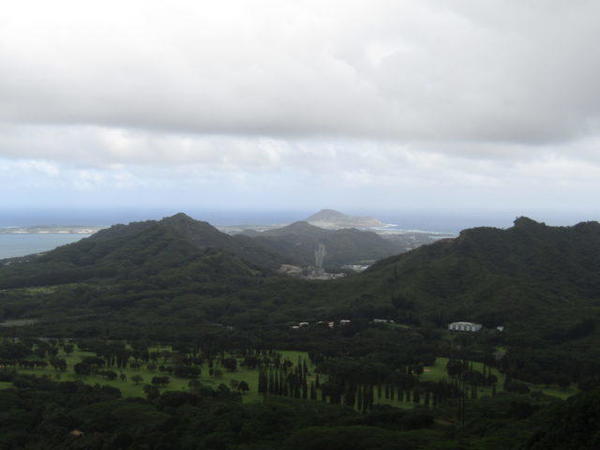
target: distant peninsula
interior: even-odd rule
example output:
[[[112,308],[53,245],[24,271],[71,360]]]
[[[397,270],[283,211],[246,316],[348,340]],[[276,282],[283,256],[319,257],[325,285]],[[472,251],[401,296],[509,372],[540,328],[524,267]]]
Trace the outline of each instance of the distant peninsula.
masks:
[[[90,235],[108,227],[100,226],[73,226],[43,225],[38,226],[24,227],[4,227],[0,228],[0,234],[6,235],[7,234],[15,235],[26,234],[73,234]]]
[[[305,219],[305,221],[315,226],[328,229],[351,228],[371,228],[384,226],[384,223],[377,219],[372,217],[354,216],[347,215],[338,211],[330,209],[324,209],[316,213]]]

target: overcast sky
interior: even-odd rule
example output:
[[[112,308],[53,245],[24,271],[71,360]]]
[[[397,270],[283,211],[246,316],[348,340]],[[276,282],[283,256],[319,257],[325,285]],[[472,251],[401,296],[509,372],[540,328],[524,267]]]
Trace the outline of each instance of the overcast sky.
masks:
[[[600,189],[600,1],[573,0],[307,1],[297,0],[141,1],[23,0],[4,3],[0,17],[0,190],[4,207],[92,206],[205,208],[316,209],[323,207],[356,210],[402,210],[407,208],[484,209],[573,209],[597,214]]]

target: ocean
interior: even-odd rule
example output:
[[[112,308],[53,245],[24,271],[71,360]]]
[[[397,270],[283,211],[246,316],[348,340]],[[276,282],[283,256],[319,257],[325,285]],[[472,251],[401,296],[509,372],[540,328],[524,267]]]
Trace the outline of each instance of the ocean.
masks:
[[[216,226],[228,226],[245,224],[262,225],[289,223],[304,219],[318,211],[319,207],[311,209],[281,210],[239,209],[204,209],[196,207],[188,208],[164,208],[146,209],[142,208],[88,209],[0,209],[0,227],[53,225],[108,226],[119,223],[157,219],[183,211],[195,219],[207,221]],[[337,208],[333,205],[322,205],[337,209],[346,214],[370,216],[377,218],[388,224],[393,224],[400,229],[445,232],[457,232],[463,229],[477,226],[510,227],[515,217],[524,216],[553,225],[572,225],[580,221],[597,220],[600,215],[600,210],[580,211],[560,211],[536,209],[504,209],[492,210],[486,209],[438,210],[429,208],[384,210]]]
[[[457,233],[462,229],[480,226],[509,227],[517,216],[526,215],[537,221],[543,221],[550,225],[572,225],[583,220],[596,220],[600,213],[595,211],[583,212],[562,212],[537,210],[529,211],[513,210],[509,211],[469,210],[458,211],[414,210],[382,211],[360,210],[348,210],[340,208],[346,214],[371,216],[379,219],[388,225],[387,230],[417,230],[442,233]],[[179,209],[134,209],[44,210],[8,209],[0,210],[0,227],[28,227],[50,225],[109,226],[113,224],[152,219],[157,219],[177,213]],[[215,210],[192,208],[182,210],[196,219],[207,221],[216,226],[285,224],[304,219],[318,210],[274,210],[264,211],[252,209],[236,210]],[[0,234],[0,259],[10,257],[22,256],[51,250],[59,246],[75,242],[87,236],[80,234]]]
[[[60,246],[75,242],[89,236],[84,234],[0,234],[0,259],[22,256],[51,250]]]

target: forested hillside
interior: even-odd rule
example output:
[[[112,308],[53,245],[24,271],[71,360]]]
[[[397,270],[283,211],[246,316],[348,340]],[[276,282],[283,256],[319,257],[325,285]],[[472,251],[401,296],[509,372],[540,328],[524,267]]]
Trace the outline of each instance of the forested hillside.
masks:
[[[410,324],[443,328],[452,320],[469,320],[483,323],[486,327],[509,326],[512,336],[524,331],[546,341],[580,340],[595,334],[600,305],[600,224],[592,222],[569,227],[550,227],[522,217],[510,229],[478,228],[463,231],[457,239],[441,241],[404,254],[381,260],[364,273],[332,282],[311,282],[275,275],[272,269],[298,246],[299,258],[310,258],[310,244],[303,244],[321,233],[325,241],[329,233],[353,234],[353,230],[325,231],[300,222],[284,230],[274,230],[263,238],[231,237],[202,222],[179,215],[168,219],[115,226],[79,242],[33,258],[3,266],[0,270],[0,287],[13,289],[37,286],[57,286],[42,298],[36,297],[36,315],[43,315],[44,301],[50,303],[56,291],[63,302],[71,298],[75,308],[83,307],[79,296],[69,294],[73,289],[88,292],[95,301],[89,307],[114,297],[110,302],[142,309],[142,315],[154,314],[153,308],[143,309],[142,299],[157,296],[172,305],[184,297],[192,317],[202,320],[239,323],[250,315],[261,324],[306,319],[322,320],[330,317],[364,319],[383,317]],[[23,294],[19,311],[25,315],[28,294]],[[4,303],[5,317],[10,318],[12,300]],[[290,232],[300,241],[298,245],[290,244]],[[3,295],[12,298],[15,292],[5,291]],[[273,239],[269,244],[260,242]]]
[[[505,326],[504,338],[512,350],[505,362],[511,361],[512,369],[532,379],[539,379],[542,372],[551,378],[563,375],[581,379],[593,375],[600,359],[600,225],[596,222],[581,223],[572,227],[552,227],[520,217],[510,229],[478,228],[463,231],[457,239],[441,241],[405,254],[380,261],[364,273],[338,284],[335,295],[344,296],[351,316],[388,316],[404,323],[441,329],[451,322],[464,320],[478,322],[489,328]]]
[[[0,288],[6,288],[54,285],[93,280],[137,280],[152,277],[188,277],[190,281],[196,279],[204,280],[249,275],[277,268],[282,261],[280,256],[244,237],[234,238],[217,230],[208,223],[194,220],[182,213],[159,221],[138,222],[127,225],[117,225],[99,232],[76,243],[64,246],[42,255],[6,261],[0,271]]]
[[[332,269],[336,269],[347,264],[369,263],[402,252],[404,248],[400,243],[380,237],[376,233],[349,228],[336,230],[329,230],[317,227],[306,222],[297,222],[287,226],[259,233],[251,233],[253,240],[279,254],[284,255],[290,263],[305,266],[315,264],[315,251],[321,243],[325,246],[326,254],[324,261],[324,266]]]
[[[457,239],[445,240],[399,256],[380,261],[351,282],[364,287],[364,293],[377,294],[377,298],[384,299],[386,291],[400,308],[403,301],[425,314],[421,317],[442,323],[452,320],[465,319],[480,321],[489,326],[525,322],[533,315],[545,316],[547,312],[566,309],[575,312],[581,308],[593,308],[600,305],[600,225],[596,222],[582,223],[572,227],[552,227],[520,217],[510,229],[478,228],[463,231]],[[568,323],[571,317],[563,317],[564,323]]]
[[[283,448],[322,448],[328,442],[347,442],[339,436],[351,436],[365,448],[380,448],[381,442],[403,442],[388,448],[431,448],[432,442],[466,442],[464,448],[543,448],[549,442],[563,442],[578,425],[570,422],[553,427],[563,410],[584,417],[590,410],[588,393],[564,406],[557,398],[600,387],[600,301],[600,224],[592,222],[569,227],[551,227],[520,217],[510,229],[477,228],[463,231],[457,239],[447,240],[377,262],[364,273],[333,281],[309,281],[278,275],[274,269],[294,247],[285,244],[280,248],[246,236],[232,237],[182,214],[167,219],[115,226],[80,242],[37,256],[4,262],[0,270],[0,338],[1,382],[17,390],[0,392],[11,408],[53,397],[59,405],[65,388],[73,393],[72,404],[89,414],[83,398],[91,398],[99,416],[78,418],[65,413],[56,426],[55,446],[63,445],[65,429],[85,428],[86,437],[77,442],[143,442],[145,432],[159,433],[164,423],[177,423],[183,437],[197,435],[183,420],[197,408],[225,408],[232,418],[224,434],[215,429],[210,432],[223,448],[266,448],[281,437],[277,433],[254,435],[236,430],[235,414],[257,414],[256,427],[269,420],[273,406],[267,399],[289,397],[298,402],[325,402],[343,409],[302,410],[287,439]],[[120,392],[25,378],[19,372],[45,372],[50,363],[61,378],[69,368],[78,380],[93,380],[113,374],[106,366],[147,374],[158,384],[143,388],[148,400],[119,400]],[[197,383],[183,384],[182,374],[210,372],[201,379],[212,382],[220,378],[212,363],[233,364],[225,352],[240,355],[240,363],[262,372],[261,405],[241,405],[239,396],[222,384],[216,390]],[[56,420],[46,413],[21,416],[34,432],[26,436],[8,421],[0,421],[18,442],[36,444],[48,436],[47,420]],[[161,418],[156,424],[124,430],[114,422],[122,413],[111,413],[101,405],[132,412],[135,421],[148,415]],[[307,352],[314,367],[281,365],[274,348]],[[446,324],[457,319],[483,323],[481,333],[449,333]],[[169,378],[156,372],[171,373],[186,392],[174,397],[160,382]],[[312,226],[300,223],[287,230],[270,232],[274,240],[279,234],[313,232]],[[576,440],[585,448],[595,448],[588,426]],[[177,346],[179,352],[157,352],[151,349],[167,344]],[[71,359],[75,341],[82,348],[80,364]],[[388,405],[417,407],[410,415]],[[151,353],[162,357],[160,367],[149,359]],[[105,425],[102,435],[93,434],[99,421]],[[125,372],[120,383],[130,389]]]

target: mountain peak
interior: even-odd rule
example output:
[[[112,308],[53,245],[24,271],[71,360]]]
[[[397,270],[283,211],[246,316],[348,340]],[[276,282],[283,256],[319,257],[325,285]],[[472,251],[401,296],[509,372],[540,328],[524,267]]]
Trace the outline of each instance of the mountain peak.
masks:
[[[377,219],[372,217],[351,216],[332,209],[323,209],[312,215],[306,219],[306,222],[319,227],[326,228],[365,228],[382,226],[384,224]]]
[[[317,220],[323,220],[340,219],[344,219],[348,217],[348,216],[338,211],[331,209],[322,209],[309,217],[306,221]]]
[[[318,228],[306,221],[297,221],[284,227],[281,229],[292,230],[313,230],[318,229]]]
[[[321,237],[330,232],[332,232],[316,226],[305,221],[298,221],[280,228],[272,229],[259,234],[260,236],[274,237],[278,237],[295,235],[299,235],[317,237]]]
[[[522,228],[540,227],[544,227],[546,223],[540,222],[538,222],[534,220],[524,216],[523,216],[516,218],[514,222],[514,227],[517,228],[524,229]]]
[[[196,220],[184,213],[180,212],[176,214],[175,215],[166,217],[161,220],[161,222],[165,223],[184,222],[196,222]]]

